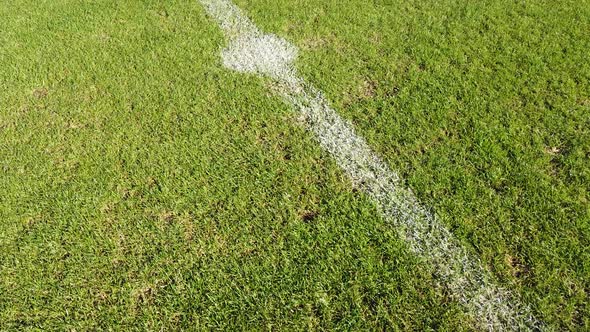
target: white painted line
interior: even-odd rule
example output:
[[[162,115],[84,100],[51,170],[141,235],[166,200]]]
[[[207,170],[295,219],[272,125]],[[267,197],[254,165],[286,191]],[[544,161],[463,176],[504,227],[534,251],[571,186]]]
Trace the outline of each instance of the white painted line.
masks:
[[[421,206],[410,189],[404,187],[399,176],[394,172],[372,151],[363,138],[355,134],[353,126],[338,116],[321,92],[299,76],[293,64],[297,56],[297,48],[286,41],[274,35],[264,34],[229,0],[199,0],[207,11],[219,24],[229,41],[228,47],[221,52],[225,67],[244,73],[252,73],[272,78],[283,98],[300,112],[308,130],[312,132],[322,147],[329,152],[358,188],[370,197],[376,203],[383,218],[394,225],[400,237],[404,239],[413,252],[430,264],[437,279],[464,307],[480,330],[534,330],[542,328],[542,324],[534,318],[527,306],[523,305],[514,295],[496,286],[477,259],[471,257],[447,229],[437,221],[435,217]]]

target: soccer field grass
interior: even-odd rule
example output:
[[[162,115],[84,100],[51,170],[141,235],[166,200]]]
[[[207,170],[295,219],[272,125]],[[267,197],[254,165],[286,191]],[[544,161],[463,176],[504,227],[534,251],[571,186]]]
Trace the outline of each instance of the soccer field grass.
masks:
[[[471,330],[479,327],[431,269],[380,215],[373,202],[352,184],[329,154],[323,151],[290,106],[272,92],[277,88],[267,79],[233,72],[223,66],[220,54],[228,39],[197,1],[16,1],[0,4],[0,312],[0,329],[86,330],[101,329],[128,330],[214,329]],[[403,178],[424,206],[428,207],[493,278],[494,283],[514,293],[548,329],[585,330],[590,328],[590,11],[589,1],[403,1],[237,0],[237,4],[262,31],[280,36],[300,49],[295,65],[304,79],[322,90],[333,108],[352,125],[378,155]]]

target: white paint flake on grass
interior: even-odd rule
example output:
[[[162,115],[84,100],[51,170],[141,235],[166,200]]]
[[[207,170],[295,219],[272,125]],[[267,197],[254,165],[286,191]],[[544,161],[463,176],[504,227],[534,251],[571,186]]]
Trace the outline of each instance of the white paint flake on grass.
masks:
[[[297,48],[279,37],[263,33],[229,0],[199,0],[208,12],[219,24],[229,41],[228,47],[222,51],[222,59],[225,66],[238,72],[258,74],[272,79],[283,98],[300,112],[308,130],[312,132],[321,146],[332,156],[356,185],[376,203],[383,218],[394,225],[400,237],[405,240],[412,251],[428,263],[441,286],[446,288],[453,297],[462,304],[479,329],[492,330],[541,330],[542,324],[535,319],[528,308],[509,292],[497,287],[477,260],[468,253],[445,227],[437,221],[436,217],[420,205],[410,189],[404,187],[400,177],[393,171],[372,151],[363,138],[355,134],[353,126],[341,118],[331,107],[321,92],[299,76],[293,64],[297,56]]]

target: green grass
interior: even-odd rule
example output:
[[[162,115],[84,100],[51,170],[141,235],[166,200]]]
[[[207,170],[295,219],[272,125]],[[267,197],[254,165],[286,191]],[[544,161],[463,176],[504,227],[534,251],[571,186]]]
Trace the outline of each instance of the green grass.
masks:
[[[225,39],[195,1],[15,1],[0,4],[0,330],[27,329],[59,330],[124,329],[332,329],[469,330],[471,325],[456,302],[438,288],[427,268],[410,253],[366,197],[353,190],[347,178],[297,123],[296,114],[269,92],[267,81],[223,69],[218,55]],[[502,285],[521,295],[538,317],[555,329],[580,330],[590,329],[590,89],[590,5],[589,1],[523,2],[496,0],[475,3],[460,1],[253,1],[236,1],[263,30],[283,36],[302,49],[297,64],[305,78],[323,90],[340,114],[348,119],[390,165],[401,173],[420,199],[431,208]]]

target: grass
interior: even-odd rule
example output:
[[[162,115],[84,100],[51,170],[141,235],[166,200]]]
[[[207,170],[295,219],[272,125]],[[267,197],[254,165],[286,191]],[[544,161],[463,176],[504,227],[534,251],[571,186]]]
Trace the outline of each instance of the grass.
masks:
[[[0,5],[0,201],[0,330],[129,329],[328,329],[469,330],[472,326],[455,301],[434,286],[436,281],[381,219],[368,199],[352,189],[344,175],[297,124],[296,115],[268,90],[266,81],[223,69],[218,53],[224,38],[195,1],[14,1]],[[301,49],[298,65],[304,77],[323,90],[342,116],[349,119],[380,155],[406,178],[408,184],[494,276],[498,283],[521,295],[539,318],[555,329],[582,330],[590,328],[590,203],[590,64],[588,60],[590,12],[588,1],[565,1],[555,4],[493,0],[477,3],[453,1],[283,1],[278,4],[255,0],[237,2],[263,30],[286,37]]]

